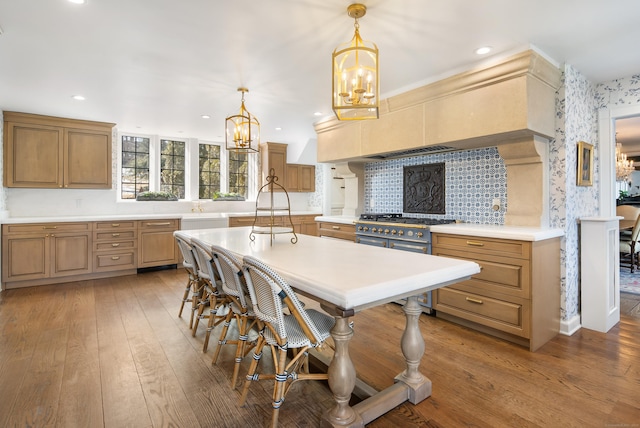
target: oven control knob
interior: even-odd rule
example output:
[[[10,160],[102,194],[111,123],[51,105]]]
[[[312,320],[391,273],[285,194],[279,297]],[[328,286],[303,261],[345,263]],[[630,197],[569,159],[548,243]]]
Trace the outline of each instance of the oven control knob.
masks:
[[[369,229],[369,227],[365,226],[363,230],[365,231],[363,232],[367,232]]]
[[[390,232],[390,230],[389,229],[385,229],[384,232],[385,234],[389,234]]]
[[[417,237],[419,238],[423,237],[423,232],[417,232]]]
[[[383,231],[383,229],[381,228],[380,229],[379,227],[378,232],[380,235]]]
[[[397,232],[394,228],[392,231],[391,229],[391,234],[394,235],[398,234],[397,233]]]
[[[372,232],[374,233],[377,232],[377,228],[372,228]]]
[[[358,226],[358,231],[362,231],[363,229],[363,227],[362,226]]]
[[[403,230],[399,230],[398,233],[399,236],[403,236],[404,235],[404,231]]]

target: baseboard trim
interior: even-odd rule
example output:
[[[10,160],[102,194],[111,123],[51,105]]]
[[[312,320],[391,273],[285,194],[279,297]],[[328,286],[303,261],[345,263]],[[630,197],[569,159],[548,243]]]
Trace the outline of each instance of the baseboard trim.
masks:
[[[572,335],[581,328],[581,319],[579,314],[574,316],[568,320],[561,320],[559,333],[565,335],[570,336]]]

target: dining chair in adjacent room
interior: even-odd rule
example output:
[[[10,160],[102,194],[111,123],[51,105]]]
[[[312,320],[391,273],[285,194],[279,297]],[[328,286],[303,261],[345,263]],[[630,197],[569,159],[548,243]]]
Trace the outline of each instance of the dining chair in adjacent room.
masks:
[[[325,373],[309,373],[308,351],[312,348],[324,346],[335,321],[332,317],[313,309],[306,310],[290,286],[275,270],[251,256],[245,256],[243,260],[243,270],[246,283],[256,315],[264,324],[257,342],[249,370],[247,374],[240,401],[241,407],[245,403],[251,382],[262,380],[274,380],[272,426],[276,428],[280,408],[293,383],[300,380],[326,380],[329,376]],[[275,374],[258,374],[258,365],[265,345],[270,347],[273,358]],[[292,357],[287,361],[287,350],[292,350]],[[287,315],[283,310],[283,300],[289,311]]]
[[[215,265],[220,276],[223,291],[228,297],[230,301],[230,308],[225,319],[215,352],[211,362],[216,365],[222,346],[227,345],[235,345],[234,369],[231,382],[232,390],[236,386],[240,365],[247,353],[251,351],[252,347],[247,346],[250,331],[255,327],[262,329],[262,323],[256,316],[247,290],[241,263],[230,251],[212,244],[211,251]],[[237,332],[237,338],[228,341],[229,327],[234,318],[236,322]]]
[[[616,208],[616,216],[622,217],[622,221],[635,221],[640,213],[640,207],[632,205],[617,205]],[[620,234],[623,239],[627,239],[631,235],[632,231],[630,230],[621,230]]]
[[[198,267],[198,275],[202,280],[205,287],[199,302],[197,314],[192,332],[192,336],[196,335],[198,326],[200,321],[207,319],[208,323],[205,337],[203,345],[203,352],[207,352],[210,335],[214,327],[223,322],[226,317],[229,302],[228,297],[222,289],[220,276],[215,266],[209,245],[205,244],[192,238],[191,243],[195,253]],[[205,313],[208,306],[209,314]]]
[[[194,315],[197,310],[198,305],[203,289],[203,284],[198,275],[198,266],[188,237],[176,232],[174,236],[183,258],[182,264],[188,275],[187,283],[184,292],[178,316],[181,317],[186,302],[191,304],[191,313],[189,323],[189,329],[193,328]]]
[[[635,269],[639,267],[638,262],[638,254],[640,250],[640,244],[638,241],[640,234],[640,215],[638,215],[635,223],[630,235],[628,236],[621,235],[619,248],[620,252],[620,267],[629,267],[631,273],[634,273]]]

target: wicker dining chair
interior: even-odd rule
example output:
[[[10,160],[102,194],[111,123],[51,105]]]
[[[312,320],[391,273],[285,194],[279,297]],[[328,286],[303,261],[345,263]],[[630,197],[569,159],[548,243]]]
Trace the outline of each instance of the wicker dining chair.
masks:
[[[198,240],[192,238],[191,242],[199,269],[198,274],[202,280],[204,285],[204,289],[198,305],[198,309],[192,332],[192,336],[196,335],[198,326],[200,321],[207,319],[208,323],[203,345],[203,352],[207,352],[210,335],[215,326],[223,322],[227,315],[229,299],[222,289],[220,276],[214,264],[213,258],[209,246]],[[207,306],[209,310],[207,314],[206,310]]]
[[[192,329],[195,314],[198,308],[198,304],[202,295],[203,289],[203,284],[198,274],[198,267],[189,238],[178,233],[173,234],[183,258],[182,264],[188,275],[187,281],[178,316],[181,317],[184,307],[186,303],[191,303],[191,313],[189,323],[189,328]]]
[[[245,256],[243,260],[243,270],[246,283],[256,315],[264,324],[254,351],[253,359],[247,374],[240,401],[241,407],[245,404],[249,388],[252,382],[262,380],[274,380],[272,427],[277,427],[279,410],[292,385],[298,380],[326,380],[329,376],[325,373],[309,373],[308,360],[309,348],[322,347],[329,336],[335,321],[332,317],[312,309],[306,310],[287,282],[270,267],[250,256]],[[258,374],[257,372],[263,349],[267,344],[272,350],[275,374]],[[287,362],[287,350],[293,350],[293,357]],[[283,311],[283,300],[288,308],[289,315]]]
[[[241,362],[254,346],[248,346],[249,333],[255,326],[259,331],[263,326],[262,322],[256,317],[245,283],[241,262],[229,251],[216,245],[211,245],[211,253],[216,267],[221,279],[222,289],[230,301],[230,310],[226,317],[219,337],[218,344],[212,359],[212,364],[216,364],[223,345],[236,345],[234,364],[234,369],[230,386],[235,389]],[[233,319],[235,319],[237,328],[237,339],[228,340],[229,328]]]

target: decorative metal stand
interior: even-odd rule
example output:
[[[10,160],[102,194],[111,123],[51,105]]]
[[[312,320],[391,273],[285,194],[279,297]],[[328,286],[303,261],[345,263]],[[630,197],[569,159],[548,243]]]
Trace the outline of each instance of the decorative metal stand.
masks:
[[[252,226],[252,230],[250,234],[250,240],[254,241],[257,234],[270,234],[270,245],[272,245],[276,234],[281,234],[290,233],[294,235],[291,239],[291,243],[295,244],[298,239],[294,229],[290,211],[290,202],[288,194],[282,185],[277,183],[278,178],[275,174],[275,170],[271,168],[266,179],[268,183],[261,187],[256,198],[256,207],[254,221]],[[286,211],[286,218],[288,218],[289,226],[283,225],[274,225],[275,219],[274,211]],[[274,206],[274,192],[283,193],[286,198],[287,203],[285,207],[278,207]],[[269,220],[269,224],[265,226],[257,225],[259,211],[266,211],[270,212]],[[270,192],[270,203],[269,207],[263,207],[259,206],[260,196],[262,192]]]

